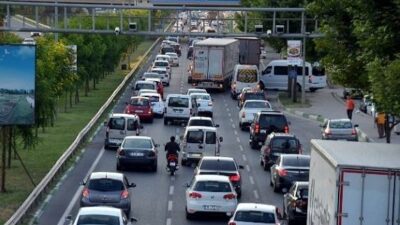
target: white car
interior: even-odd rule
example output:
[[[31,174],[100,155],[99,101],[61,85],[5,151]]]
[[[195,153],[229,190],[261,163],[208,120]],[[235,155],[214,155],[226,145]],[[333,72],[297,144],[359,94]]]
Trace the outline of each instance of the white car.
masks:
[[[280,220],[281,216],[278,208],[272,205],[263,204],[255,203],[239,203],[232,217],[227,224],[232,225],[247,225],[251,224],[264,225],[281,225]]]
[[[168,55],[166,56],[170,56],[172,62],[171,65],[175,66],[179,66],[179,58],[177,54],[177,53],[168,52],[164,54]]]
[[[192,88],[188,89],[186,94],[189,95],[193,93],[207,93],[206,89],[195,88]]]
[[[213,118],[207,117],[191,116],[187,124],[187,127],[194,126],[200,126],[215,127],[219,127],[219,124],[214,124],[214,123],[212,119]]]
[[[223,213],[228,216],[232,216],[235,210],[238,203],[237,199],[237,195],[229,179],[229,177],[221,175],[196,175],[188,186],[186,190],[186,219],[192,219],[195,214],[199,212],[204,213]]]
[[[155,60],[153,63],[152,68],[166,68],[169,73],[171,73],[171,69],[169,61],[165,60]]]
[[[137,96],[139,91],[139,90],[146,89],[153,90],[157,91],[157,86],[155,82],[153,81],[145,81],[140,80],[136,81],[133,87],[133,96]]]
[[[36,41],[32,38],[30,37],[28,37],[24,39],[22,43],[22,44],[29,45],[36,45]]]
[[[73,223],[73,225],[93,224],[105,224],[104,222],[108,221],[111,222],[106,224],[122,225],[133,224],[131,223],[137,220],[133,218],[129,218],[129,223],[125,214],[121,209],[112,207],[102,206],[95,206],[93,207],[81,207]]]
[[[205,114],[211,116],[209,117],[213,117],[213,101],[209,93],[191,93],[190,96],[193,101],[197,104],[197,114]]]
[[[172,59],[169,55],[163,54],[165,55],[160,54],[156,56],[154,61],[163,60],[167,61],[171,64],[173,63]]]
[[[162,75],[158,73],[154,72],[145,72],[141,77],[142,80],[144,80],[148,78],[155,78],[162,79]]]
[[[170,81],[171,77],[171,73],[168,72],[166,68],[153,68],[152,67],[151,72],[153,72],[157,73],[161,75],[161,80],[162,82],[165,86],[169,86]]]
[[[239,119],[239,127],[243,130],[252,123],[255,114],[259,112],[259,111],[272,110],[272,106],[271,105],[268,101],[264,100],[248,100],[244,102],[243,106],[240,110],[238,115]]]
[[[149,98],[149,99],[151,103],[151,107],[153,111],[154,114],[160,117],[163,117],[164,113],[165,106],[160,94],[156,93],[141,93],[140,96]]]
[[[158,94],[157,90],[143,89],[142,89],[138,91],[137,94],[138,96],[142,96],[140,95],[147,93],[145,94],[149,93],[153,93]]]

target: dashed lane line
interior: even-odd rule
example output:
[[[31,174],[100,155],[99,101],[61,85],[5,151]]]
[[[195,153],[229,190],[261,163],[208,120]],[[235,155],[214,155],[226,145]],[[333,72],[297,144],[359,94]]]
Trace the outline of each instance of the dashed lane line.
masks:
[[[240,151],[244,151],[244,149],[242,145],[239,145]]]
[[[236,129],[234,128],[236,128],[235,124],[232,124],[232,128]]]
[[[253,186],[255,184],[254,180],[252,176],[250,176],[249,178],[250,180],[250,182]]]
[[[237,142],[240,143],[240,141],[239,137],[236,137]]]
[[[235,129],[234,131],[235,135],[238,135],[238,133]]]
[[[242,154],[242,157],[243,161],[247,161],[247,158],[245,154]]]
[[[228,116],[231,117],[231,113],[228,113]]]
[[[230,117],[230,122],[233,123],[233,119],[231,118]]]
[[[171,225],[172,223],[172,222],[171,218],[167,218],[166,223],[166,225]]]
[[[254,190],[253,193],[254,193],[254,197],[257,199],[259,199],[259,195],[257,190]]]
[[[246,165],[246,168],[247,172],[251,172],[249,171],[251,170],[249,165]]]
[[[173,195],[174,193],[174,187],[172,184],[169,189],[169,195]]]
[[[171,200],[169,201],[168,202],[168,211],[172,211],[173,205],[173,201]]]

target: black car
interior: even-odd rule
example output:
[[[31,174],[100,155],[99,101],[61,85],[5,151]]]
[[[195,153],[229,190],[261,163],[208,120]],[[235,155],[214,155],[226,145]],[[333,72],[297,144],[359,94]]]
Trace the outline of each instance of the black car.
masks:
[[[271,173],[270,184],[273,188],[274,192],[279,192],[281,191],[286,192],[292,186],[294,182],[299,181],[308,181],[309,179],[310,159],[310,155],[286,154],[282,154],[277,158],[276,162],[270,169]]]
[[[168,52],[176,53],[175,48],[170,46],[165,46],[167,47],[162,47],[160,51],[161,54],[164,54]]]
[[[124,138],[124,139],[120,147],[117,151],[117,159],[116,170],[122,170],[128,167],[137,166],[146,166],[150,167],[153,172],[157,172],[157,160],[158,152],[157,148],[159,145],[154,143],[153,139],[151,137],[141,136],[128,136]]]
[[[295,224],[301,225],[306,224],[307,213],[308,203],[308,182],[295,182],[289,190],[284,196],[283,205],[283,215],[286,219],[288,225]]]
[[[262,91],[248,91],[241,94],[240,95],[238,100],[238,104],[239,108],[242,108],[243,105],[246,100],[267,100],[266,97],[265,93]]]
[[[170,46],[173,47],[178,56],[179,57],[180,57],[182,53],[181,52],[180,44],[176,43],[171,43]]]
[[[279,155],[284,154],[302,154],[302,148],[299,140],[296,136],[292,134],[280,133],[271,133],[267,138],[264,144],[261,148],[260,155],[261,153],[260,162],[261,166],[263,166],[264,170],[269,170],[270,166],[274,164]]]
[[[256,149],[260,148],[265,141],[268,135],[273,132],[282,133],[289,133],[289,123],[283,113],[279,111],[261,111],[254,115],[253,121],[250,126],[250,138],[249,143],[252,149]]]
[[[81,196],[80,202],[80,206],[84,207],[87,206],[110,206],[122,209],[128,217],[131,209],[131,203],[130,194],[128,189],[137,186],[133,183],[129,183],[127,178],[124,174],[120,173],[106,172],[93,172],[87,179],[87,180],[81,183],[84,187]]]
[[[214,175],[221,175],[228,176],[231,182],[234,187],[239,199],[241,196],[241,182],[242,184],[241,175],[238,169],[243,169],[244,167],[236,163],[234,159],[230,157],[208,156],[204,156],[200,161],[194,172],[195,176],[200,174],[205,175],[209,174]]]

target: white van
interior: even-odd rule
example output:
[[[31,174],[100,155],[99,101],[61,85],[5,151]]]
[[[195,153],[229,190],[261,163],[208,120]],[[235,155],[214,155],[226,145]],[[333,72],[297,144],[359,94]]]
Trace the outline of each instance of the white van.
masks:
[[[265,89],[287,90],[288,82],[288,74],[289,68],[288,70],[289,60],[272,60],[262,72],[260,79],[264,85]],[[326,87],[326,77],[325,73],[313,74],[313,69],[310,63],[306,62],[305,65],[306,66],[305,71],[305,90],[313,92],[318,89]],[[297,82],[296,86],[298,90],[302,90],[302,63],[300,63],[300,66],[293,66],[297,68]]]
[[[196,163],[204,156],[220,156],[220,149],[223,138],[218,136],[217,128],[213,127],[199,126],[191,126],[186,128],[184,134],[181,138],[181,144],[180,142],[182,154],[181,165],[191,165],[192,163]]]
[[[105,149],[118,148],[121,144],[124,138],[127,136],[139,135],[140,131],[143,127],[140,122],[140,118],[136,115],[128,114],[111,114],[108,120],[104,124],[106,127],[106,134],[104,146]]]
[[[231,86],[231,97],[235,99],[237,98],[237,97],[241,92],[243,88],[248,87],[254,88],[258,85],[259,79],[259,73],[258,69],[256,65],[246,65],[236,64],[234,70]]]
[[[192,101],[189,95],[177,94],[168,94],[165,105],[164,121],[164,125],[168,125],[169,122],[178,121],[182,121],[187,122],[192,115],[194,115],[195,105]]]

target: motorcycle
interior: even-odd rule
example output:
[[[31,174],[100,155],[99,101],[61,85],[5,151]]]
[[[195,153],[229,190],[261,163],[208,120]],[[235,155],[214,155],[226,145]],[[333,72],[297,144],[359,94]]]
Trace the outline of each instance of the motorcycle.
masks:
[[[167,158],[167,171],[169,172],[172,177],[178,169],[179,168],[178,163],[178,156],[174,154],[169,154]]]

